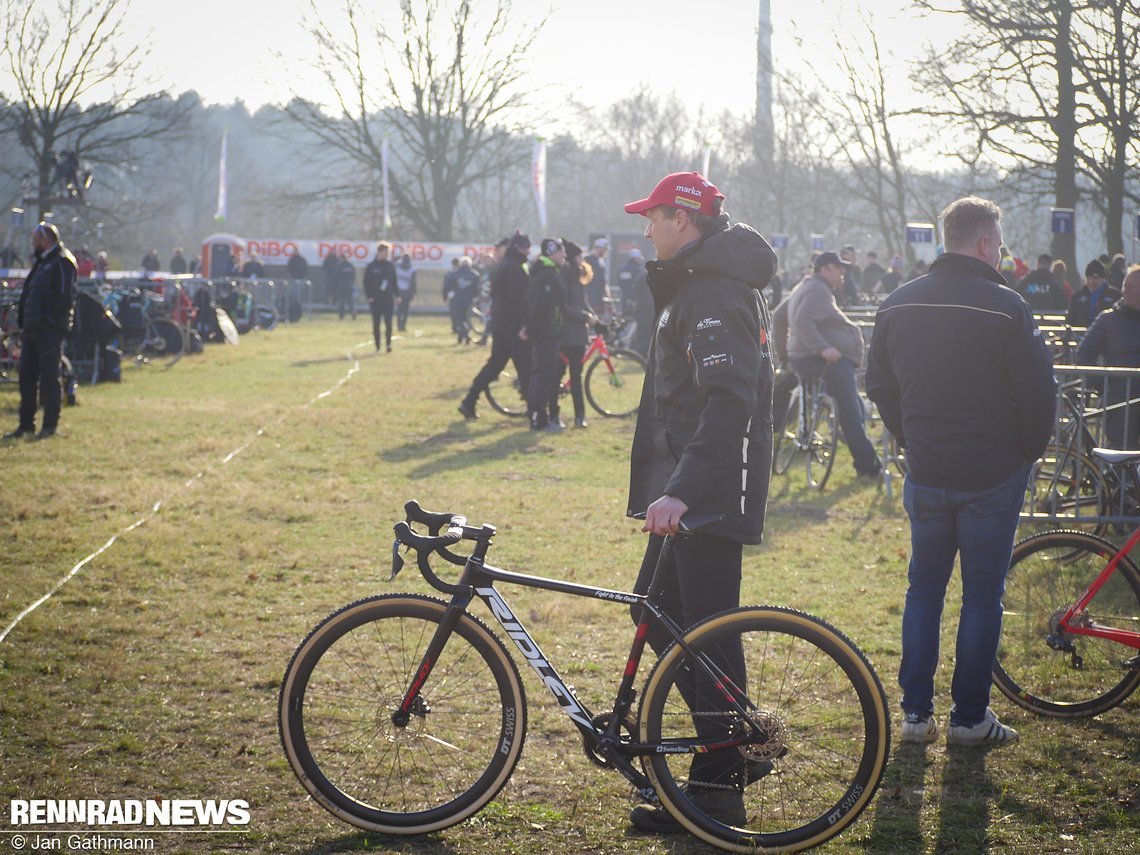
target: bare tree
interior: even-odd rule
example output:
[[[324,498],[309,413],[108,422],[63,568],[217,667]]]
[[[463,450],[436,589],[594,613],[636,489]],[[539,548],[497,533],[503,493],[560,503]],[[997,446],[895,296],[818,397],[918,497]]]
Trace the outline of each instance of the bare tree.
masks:
[[[843,116],[847,121],[836,128],[838,144],[848,164],[847,183],[853,196],[866,202],[874,214],[878,232],[889,255],[902,248],[907,217],[908,179],[895,129],[898,118],[888,105],[887,78],[877,37],[868,24],[868,51],[844,41],[840,48],[839,55],[846,83],[825,106],[827,114]],[[914,262],[913,246],[904,244],[908,261]]]
[[[50,0],[41,3],[5,4],[3,50],[17,92],[0,114],[0,128],[14,132],[19,144],[30,158],[36,202],[41,216],[53,200],[53,175],[57,156],[67,151],[87,162],[99,163],[110,157],[121,159],[123,148],[133,140],[161,135],[177,127],[182,117],[178,104],[159,92],[141,94],[140,66],[147,53],[140,41],[129,42],[125,27],[130,0]],[[131,116],[139,121],[124,122]]]
[[[330,116],[318,101],[297,97],[286,107],[290,115],[326,143],[351,157],[366,174],[381,169],[381,146],[386,133],[393,133],[391,184],[399,213],[428,239],[453,240],[461,194],[473,185],[504,170],[520,167],[518,144],[511,136],[524,130],[520,123],[527,53],[541,23],[517,34],[512,25],[512,0],[479,4],[479,15],[472,0],[456,0],[449,15],[438,0],[401,0],[399,26],[393,34],[381,19],[369,20],[362,0],[346,0],[341,23],[312,1],[312,15],[307,25],[317,47],[316,65],[336,106]]]
[[[1078,200],[1077,163],[1078,133],[1094,121],[1087,107],[1079,101],[1073,42],[1074,15],[1088,4],[1083,0],[916,0],[919,6],[930,11],[962,15],[969,24],[968,32],[929,57],[923,67],[922,82],[928,91],[946,93],[948,106],[920,111],[929,117],[953,119],[974,130],[982,150],[1008,164],[1025,179],[1051,180],[1056,207],[1075,208]],[[1071,273],[1076,271],[1075,235],[1071,232],[1053,236],[1052,254],[1065,260]]]
[[[1105,219],[1105,246],[1110,255],[1123,251],[1122,226],[1125,198],[1137,199],[1127,192],[1128,179],[1136,174],[1140,150],[1140,71],[1135,64],[1140,48],[1140,13],[1134,0],[1094,0],[1074,29],[1074,64],[1084,84],[1083,90],[1094,106],[1091,138],[1078,149],[1079,164],[1100,190],[1093,197],[1102,208]]]

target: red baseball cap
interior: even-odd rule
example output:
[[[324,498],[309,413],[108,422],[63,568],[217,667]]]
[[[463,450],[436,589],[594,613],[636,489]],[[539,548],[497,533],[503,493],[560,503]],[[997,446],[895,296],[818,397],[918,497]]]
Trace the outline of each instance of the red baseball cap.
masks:
[[[665,206],[688,209],[707,216],[718,216],[721,210],[715,201],[726,198],[704,176],[696,172],[671,173],[661,180],[647,198],[628,203],[624,207],[627,213],[645,215],[647,211],[654,207]]]

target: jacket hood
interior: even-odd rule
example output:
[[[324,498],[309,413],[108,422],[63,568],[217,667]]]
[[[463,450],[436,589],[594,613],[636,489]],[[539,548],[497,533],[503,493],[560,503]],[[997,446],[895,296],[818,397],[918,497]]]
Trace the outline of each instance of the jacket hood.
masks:
[[[774,251],[765,239],[751,227],[741,222],[724,230],[713,234],[701,241],[689,252],[677,258],[673,262],[689,268],[695,272],[712,274],[731,278],[745,283],[758,292],[768,285],[776,269],[776,259]]]

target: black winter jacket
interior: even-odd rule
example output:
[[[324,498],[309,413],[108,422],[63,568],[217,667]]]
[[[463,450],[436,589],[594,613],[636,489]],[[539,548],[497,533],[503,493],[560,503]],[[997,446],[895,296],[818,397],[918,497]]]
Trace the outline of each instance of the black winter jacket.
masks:
[[[366,298],[381,305],[393,303],[397,287],[396,270],[394,265],[390,260],[374,258],[364,270],[362,287]]]
[[[1005,285],[1000,274],[978,259],[947,252],[932,263],[929,273],[897,289],[880,306],[870,347],[866,377],[867,394],[877,405],[885,425],[905,448],[909,475],[924,486],[971,491],[992,488],[1011,476],[1020,464],[1038,459],[1051,437],[1055,407],[1055,383],[1051,358],[1024,300]]]
[[[1094,310],[1092,302],[1093,296],[1086,284],[1075,292],[1069,305],[1066,317],[1066,323],[1071,326],[1082,327],[1089,327],[1100,313],[1114,305],[1122,297],[1121,292],[1109,286],[1105,285]]]
[[[676,258],[647,264],[648,282],[658,320],[650,350],[631,454],[629,515],[643,514],[651,503],[665,494],[682,499],[694,515],[725,514],[723,519],[702,531],[737,542],[753,544],[761,542],[770,475],[772,440],[772,367],[768,348],[767,311],[760,293],[775,271],[777,258],[768,243],[749,226],[737,224],[684,248]]]
[[[1112,308],[1100,313],[1089,328],[1076,352],[1076,365],[1096,365],[1102,359],[1104,366],[1140,368],[1140,311],[1130,308],[1121,300]]]
[[[546,256],[539,256],[531,266],[527,308],[526,328],[528,340],[560,340],[562,332],[565,303],[565,292],[560,268]]]
[[[499,263],[493,269],[490,277],[491,289],[492,334],[514,336],[525,324],[525,316],[529,277],[527,272],[525,255],[508,248]]]
[[[18,304],[18,323],[21,330],[29,334],[34,334],[46,329],[51,329],[66,333],[72,326],[76,294],[77,265],[74,256],[60,242],[37,256],[24,284]]]
[[[563,324],[560,344],[564,346],[585,346],[589,339],[586,323],[591,313],[587,302],[586,287],[581,282],[577,263],[569,263],[561,268],[565,297]]]

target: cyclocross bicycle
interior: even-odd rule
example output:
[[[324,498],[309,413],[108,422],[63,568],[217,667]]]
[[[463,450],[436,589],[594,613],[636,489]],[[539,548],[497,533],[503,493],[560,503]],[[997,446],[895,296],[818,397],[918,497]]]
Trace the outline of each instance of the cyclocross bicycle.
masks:
[[[622,592],[496,569],[484,561],[496,530],[493,526],[468,527],[464,517],[425,511],[410,501],[393,545],[393,579],[403,565],[400,545],[416,550],[419,570],[432,586],[452,599],[406,594],[375,596],[345,606],[318,624],[296,651],[284,677],[279,700],[279,731],[291,768],[314,799],[339,818],[362,829],[397,835],[423,834],[452,826],[482,809],[506,783],[520,757],[527,727],[527,704],[520,675],[503,642],[467,609],[476,598],[484,603],[581,735],[588,760],[625,776],[643,800],[657,799],[687,830],[717,847],[733,851],[796,851],[820,844],[845,830],[868,805],[882,778],[890,747],[890,725],[885,694],[871,663],[853,643],[827,623],[798,611],[775,606],[732,608],[684,631],[657,606],[663,585],[659,565],[646,595]],[[640,618],[610,711],[594,712],[576,695],[495,586],[496,581],[579,596],[640,610]],[[721,751],[735,781],[745,780],[746,823],[731,827],[702,812],[687,795],[690,760]],[[633,687],[651,623],[664,626],[675,641],[651,669],[639,699]],[[428,562],[433,554],[464,568],[455,584],[440,579]],[[449,549],[461,540],[474,542],[466,559]],[[744,652],[744,672],[726,664]],[[426,536],[413,530],[412,523],[428,527]]]
[[[823,491],[833,467],[838,445],[839,434],[836,421],[836,408],[833,399],[826,393],[822,379],[800,380],[792,393],[785,419],[785,430],[776,437],[773,458],[773,472],[780,475],[788,470],[797,456],[804,455],[809,486]]]
[[[583,390],[585,398],[600,415],[610,417],[624,417],[636,413],[640,400],[646,368],[645,359],[635,351],[608,347],[604,335],[597,334],[590,336],[590,344],[582,358],[582,365],[588,365],[583,374]],[[504,369],[499,378],[487,387],[485,397],[492,408],[503,415],[520,417],[527,416],[526,390],[520,388],[517,378],[510,370]],[[567,374],[560,384],[560,396],[570,395],[570,380]],[[564,375],[568,361],[565,355],[561,355]]]
[[[1062,718],[1095,716],[1120,704],[1140,685],[1140,571],[1128,556],[1140,540],[1139,527],[1119,550],[1106,540],[1084,532],[1060,530],[1033,535],[1015,545],[1006,584],[1001,641],[993,673],[994,682],[1007,697],[1030,712]],[[1140,463],[1140,453],[1094,449],[1094,454],[1134,468]]]

